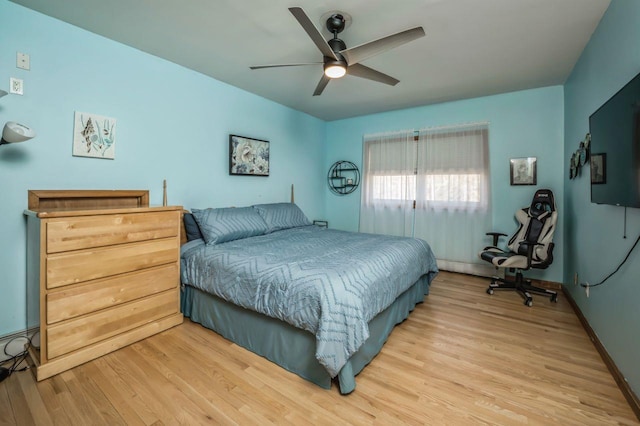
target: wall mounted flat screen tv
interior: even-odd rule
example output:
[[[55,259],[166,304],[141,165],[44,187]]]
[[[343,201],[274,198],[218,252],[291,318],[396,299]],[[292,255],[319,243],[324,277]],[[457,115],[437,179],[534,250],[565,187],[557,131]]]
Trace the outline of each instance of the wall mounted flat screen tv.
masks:
[[[640,208],[640,73],[590,116],[589,123],[591,138],[590,150],[591,174],[591,201],[595,203]]]

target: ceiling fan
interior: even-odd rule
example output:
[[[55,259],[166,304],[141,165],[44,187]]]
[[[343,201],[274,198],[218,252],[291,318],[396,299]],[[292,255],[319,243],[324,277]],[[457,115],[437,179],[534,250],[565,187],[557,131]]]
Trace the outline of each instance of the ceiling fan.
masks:
[[[345,16],[338,12],[330,14],[326,22],[327,29],[333,34],[333,38],[327,41],[300,7],[293,7],[288,9],[297,20],[323,55],[323,62],[251,66],[251,70],[268,68],[312,65],[323,64],[324,72],[313,94],[317,96],[321,94],[331,79],[342,77],[346,74],[375,81],[393,86],[397,84],[399,80],[361,64],[360,62],[373,56],[424,36],[425,32],[422,27],[416,27],[347,49],[346,45],[337,35],[344,30],[346,23]]]

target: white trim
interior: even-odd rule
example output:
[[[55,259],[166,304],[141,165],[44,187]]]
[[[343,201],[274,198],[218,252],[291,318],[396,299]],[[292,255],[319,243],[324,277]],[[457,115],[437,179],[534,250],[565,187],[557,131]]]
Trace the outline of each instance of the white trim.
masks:
[[[409,134],[416,134],[418,130],[412,129],[402,129],[400,130],[396,130],[363,135],[363,143],[370,142],[370,139],[377,138],[394,136],[399,135],[399,137],[405,137]]]
[[[490,125],[490,121],[478,121],[476,122],[471,122],[455,124],[427,127],[420,128],[419,131],[435,131],[453,129],[463,129],[467,127],[486,126]]]
[[[423,127],[417,130],[414,129],[396,130],[363,135],[363,142],[368,142],[366,140],[374,137],[391,136],[396,134],[413,133],[417,135],[420,131],[435,131],[451,129],[458,129],[462,130],[468,127],[485,126],[489,126],[491,121],[478,121],[476,122],[470,122],[444,125],[428,127]]]
[[[497,270],[493,266],[481,264],[458,262],[440,259],[436,259],[439,270],[461,273],[485,277],[492,277],[496,276],[504,279],[505,269],[501,268]]]

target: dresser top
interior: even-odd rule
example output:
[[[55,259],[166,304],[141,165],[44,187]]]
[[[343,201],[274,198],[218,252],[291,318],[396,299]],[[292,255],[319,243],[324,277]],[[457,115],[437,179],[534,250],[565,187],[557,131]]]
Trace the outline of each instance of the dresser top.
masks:
[[[124,208],[107,208],[101,209],[97,208],[89,209],[59,209],[48,211],[34,211],[28,209],[24,211],[25,215],[41,218],[73,217],[80,216],[119,214],[145,213],[150,212],[175,211],[183,211],[183,206],[158,206],[156,207],[146,207]]]
[[[28,210],[35,211],[40,211],[92,209],[125,208],[149,207],[149,190],[28,190]]]
[[[24,214],[43,218],[48,217],[61,217],[124,213],[140,213],[148,211],[159,211],[182,210],[182,206],[149,207],[149,190],[28,190],[28,207]]]

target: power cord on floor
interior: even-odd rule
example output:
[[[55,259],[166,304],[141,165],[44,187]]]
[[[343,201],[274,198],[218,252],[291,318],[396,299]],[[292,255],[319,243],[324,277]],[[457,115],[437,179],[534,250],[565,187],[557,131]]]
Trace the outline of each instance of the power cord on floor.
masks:
[[[620,269],[625,263],[637,245],[640,240],[640,234],[635,242],[628,252],[623,260],[613,272],[608,275],[601,281],[595,284],[583,283],[579,284],[584,288],[588,288],[595,287],[599,286],[603,284],[612,276],[620,270]]]
[[[15,372],[23,371],[28,369],[29,365],[19,368],[20,364],[27,359],[29,349],[32,345],[32,340],[33,336],[30,338],[26,336],[17,336],[10,340],[4,347],[4,355],[10,357],[0,362],[0,382],[1,382]],[[7,352],[7,347],[13,342],[18,339],[26,339],[27,342],[23,351],[15,355],[12,355]],[[12,365],[8,367],[4,367],[8,364]]]

